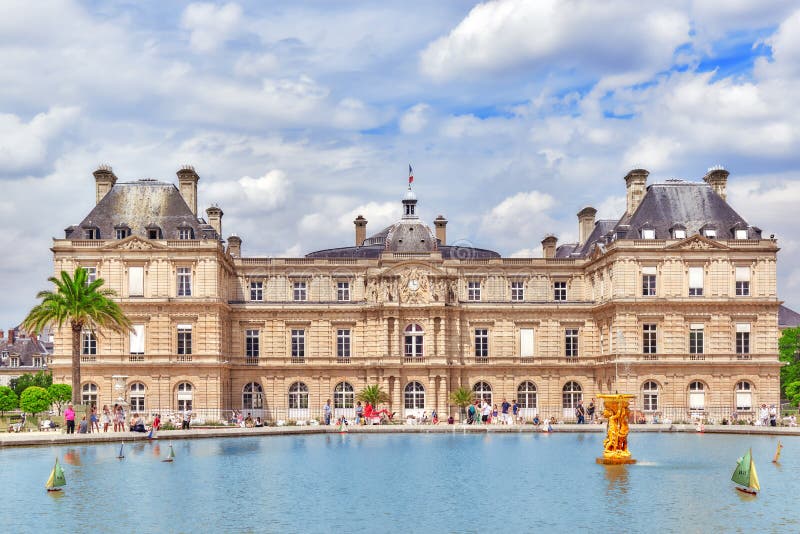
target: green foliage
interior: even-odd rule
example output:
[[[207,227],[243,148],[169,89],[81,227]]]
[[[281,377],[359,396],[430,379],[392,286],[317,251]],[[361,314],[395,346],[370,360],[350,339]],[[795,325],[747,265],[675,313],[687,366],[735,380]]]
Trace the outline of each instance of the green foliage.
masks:
[[[15,392],[18,397],[20,397],[25,389],[31,386],[35,386],[47,389],[52,383],[52,376],[49,372],[39,371],[35,374],[26,373],[17,378],[10,380],[10,386]]]
[[[378,384],[374,385],[368,385],[357,394],[357,400],[364,402],[368,402],[374,406],[383,403],[388,403],[390,398],[387,392],[384,391]]]
[[[473,391],[471,389],[462,386],[452,391],[449,396],[449,399],[451,403],[459,407],[461,412],[462,418],[466,415],[465,409],[474,401]]]
[[[800,403],[800,380],[798,380],[785,385],[785,396],[792,404],[797,405]]]
[[[34,414],[45,411],[51,406],[51,399],[46,389],[36,386],[29,386],[22,394],[20,398],[20,408],[25,412],[33,413]]]
[[[46,389],[53,403],[57,405],[59,414],[60,416],[63,405],[71,401],[72,393],[72,388],[70,385],[57,383],[58,384],[52,384]]]
[[[779,340],[779,357],[781,361],[789,364],[782,367],[780,372],[781,376],[781,394],[783,398],[791,399],[796,405],[800,398],[793,398],[788,391],[788,386],[796,382],[800,381],[800,326],[793,328],[788,328],[784,330]]]
[[[5,386],[0,386],[0,412],[4,412],[16,409],[18,407],[19,399],[14,390],[9,387]]]
[[[79,266],[71,277],[66,271],[61,271],[60,278],[52,277],[47,279],[55,285],[55,291],[41,291],[36,296],[42,301],[32,308],[22,324],[28,332],[37,333],[47,326],[53,325],[61,329],[65,324],[69,324],[72,336],[72,379],[73,403],[79,403],[78,393],[80,388],[80,335],[85,328],[99,334],[103,328],[119,331],[131,330],[131,323],[120,307],[112,298],[116,292],[107,288],[103,289],[104,280],[99,278],[89,284],[87,271]]]

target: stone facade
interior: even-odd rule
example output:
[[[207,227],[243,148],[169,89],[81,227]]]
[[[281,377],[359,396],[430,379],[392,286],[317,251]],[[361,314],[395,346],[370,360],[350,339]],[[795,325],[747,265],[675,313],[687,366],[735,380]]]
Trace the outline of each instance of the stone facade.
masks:
[[[698,413],[717,419],[736,411],[744,416],[761,403],[779,402],[778,313],[780,302],[776,293],[776,240],[761,238],[757,227],[731,237],[689,231],[679,237],[599,231],[604,221],[593,222],[594,210],[579,212],[581,243],[564,246],[542,258],[504,258],[483,249],[446,247],[444,218],[433,231],[418,231],[415,196],[406,194],[402,220],[380,234],[366,239],[366,219],[356,219],[356,247],[314,253],[302,258],[241,257],[241,238],[231,238],[227,250],[221,239],[222,211],[216,208],[212,226],[197,218],[197,235],[171,236],[164,218],[159,236],[129,227],[129,233],[104,236],[102,227],[88,240],[75,226],[53,244],[55,272],[87,266],[105,280],[138,330],[134,334],[97,333],[82,358],[87,399],[106,405],[122,397],[147,413],[176,411],[188,405],[215,418],[234,408],[273,420],[316,418],[329,397],[344,413],[352,414],[352,393],[378,383],[391,395],[390,411],[418,416],[424,411],[458,415],[447,396],[460,385],[479,390],[495,403],[519,398],[525,418],[535,414],[573,420],[575,401],[614,391],[636,394],[635,409],[679,421]],[[53,366],[55,381],[69,381],[69,331],[56,333]],[[635,221],[638,204],[649,202],[641,171],[637,173],[627,212],[613,228]],[[173,191],[187,196],[187,213],[196,199],[196,181]],[[417,240],[434,239],[416,248],[401,238],[404,229]],[[697,183],[704,196],[711,186]],[[110,190],[135,185],[113,183]]]

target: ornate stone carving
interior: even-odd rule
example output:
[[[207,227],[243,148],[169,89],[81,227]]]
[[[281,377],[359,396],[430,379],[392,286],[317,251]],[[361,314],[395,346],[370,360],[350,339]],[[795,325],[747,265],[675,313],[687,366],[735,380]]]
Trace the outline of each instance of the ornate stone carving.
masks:
[[[127,250],[152,250],[153,246],[145,241],[138,239],[134,239],[122,244],[117,248]]]
[[[429,301],[431,289],[429,280],[427,274],[415,267],[405,271],[400,275],[399,286],[399,291],[400,301],[406,303],[420,303]]]

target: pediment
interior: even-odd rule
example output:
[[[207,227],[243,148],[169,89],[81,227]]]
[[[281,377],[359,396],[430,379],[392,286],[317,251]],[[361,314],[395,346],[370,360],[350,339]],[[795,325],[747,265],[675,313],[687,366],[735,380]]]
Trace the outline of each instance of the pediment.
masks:
[[[446,276],[446,272],[430,263],[419,261],[406,261],[391,266],[391,267],[381,272],[381,276],[401,275],[411,269],[421,271],[430,276]]]
[[[730,250],[730,247],[722,244],[717,241],[709,239],[698,234],[696,234],[678,242],[665,247],[665,249],[672,250]]]
[[[106,250],[123,250],[138,251],[161,250],[167,249],[166,245],[143,239],[134,235],[121,240],[111,242],[102,248]]]

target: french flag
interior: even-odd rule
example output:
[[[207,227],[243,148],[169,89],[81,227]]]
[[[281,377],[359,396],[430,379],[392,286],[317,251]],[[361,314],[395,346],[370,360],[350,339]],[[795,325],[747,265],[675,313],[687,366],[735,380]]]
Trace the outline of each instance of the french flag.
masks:
[[[409,176],[408,180],[409,186],[412,182],[413,183],[414,178],[413,174],[413,170],[411,164],[409,164]]]

